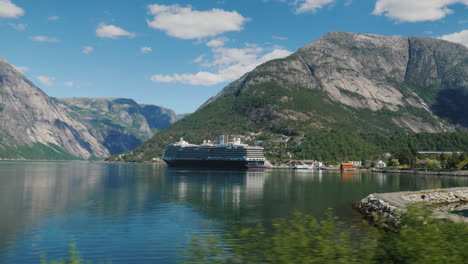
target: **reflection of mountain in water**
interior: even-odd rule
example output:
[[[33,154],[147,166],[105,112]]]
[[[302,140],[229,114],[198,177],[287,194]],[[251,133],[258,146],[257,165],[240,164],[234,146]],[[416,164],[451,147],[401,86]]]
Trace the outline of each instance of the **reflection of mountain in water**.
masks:
[[[6,247],[5,242],[18,239],[18,235],[36,227],[45,219],[58,218],[72,213],[83,212],[99,215],[108,214],[110,217],[128,213],[128,208],[140,210],[147,204],[150,187],[142,184],[135,184],[138,177],[134,175],[154,176],[160,172],[151,168],[140,166],[123,166],[108,164],[78,162],[74,163],[68,162],[47,163],[39,162],[11,162],[0,164],[0,209],[2,213],[0,219],[0,252]]]
[[[164,168],[164,186],[161,186],[171,199],[188,203],[195,207],[208,216],[222,221],[247,222],[268,221],[275,218],[288,216],[294,209],[320,216],[327,208],[334,208],[341,217],[348,217],[352,214],[351,203],[359,200],[371,193],[432,188],[441,188],[452,186],[468,185],[468,179],[460,177],[423,176],[374,173],[348,172],[342,173],[338,172],[275,170],[268,170],[264,172],[238,171],[185,170],[173,168]]]
[[[21,232],[34,226],[36,222],[46,217],[57,215],[66,210],[74,200],[78,202],[75,207],[79,205],[80,197],[86,197],[91,190],[101,181],[100,177],[94,173],[90,173],[87,167],[78,163],[73,165],[68,164],[56,163],[54,167],[49,164],[37,163],[16,163],[4,164],[3,162],[0,180],[1,184],[0,199],[0,207],[2,211],[2,216],[0,219],[0,248],[4,247],[2,243],[16,237],[17,232]],[[86,177],[80,177],[77,175],[89,175]],[[69,184],[71,180],[74,184]],[[78,192],[73,190],[81,190]]]

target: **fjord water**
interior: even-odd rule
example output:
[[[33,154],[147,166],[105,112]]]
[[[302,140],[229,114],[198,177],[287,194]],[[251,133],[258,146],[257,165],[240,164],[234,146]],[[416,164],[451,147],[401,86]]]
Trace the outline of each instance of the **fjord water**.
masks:
[[[348,223],[360,216],[351,209],[351,204],[371,193],[462,186],[468,186],[468,177],[387,174],[379,173],[353,173],[296,171],[275,169],[264,171],[195,170],[169,168],[161,164],[119,164],[76,162],[0,162],[0,263],[39,263],[41,254],[46,254],[48,259],[66,258],[70,241],[74,241],[80,253],[86,260],[107,261],[114,263],[177,263],[189,237],[193,235],[222,234],[233,224],[265,223],[279,217],[288,217],[296,210],[322,217],[326,208],[334,208],[337,215]]]

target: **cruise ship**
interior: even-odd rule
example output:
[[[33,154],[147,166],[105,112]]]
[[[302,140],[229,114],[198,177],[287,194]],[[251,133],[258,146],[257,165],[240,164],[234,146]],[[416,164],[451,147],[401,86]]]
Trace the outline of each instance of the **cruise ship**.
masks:
[[[185,141],[181,138],[178,142],[168,145],[162,158],[169,166],[180,167],[194,167],[217,168],[233,168],[256,169],[266,169],[265,162],[266,161],[262,147],[254,146],[249,146],[241,142],[240,138],[234,138],[232,142],[228,142],[228,138],[227,135],[220,135],[216,144],[211,142],[210,140],[206,140],[200,145],[191,144]]]

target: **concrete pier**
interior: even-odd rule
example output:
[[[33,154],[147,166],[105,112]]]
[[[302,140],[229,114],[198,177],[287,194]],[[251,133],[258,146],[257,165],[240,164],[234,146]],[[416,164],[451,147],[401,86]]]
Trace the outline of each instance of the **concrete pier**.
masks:
[[[443,219],[449,219],[455,221],[459,221],[468,223],[468,218],[458,215],[449,212],[456,210],[464,210],[468,209],[468,187],[458,187],[460,188],[436,189],[404,192],[384,193],[379,193],[371,194],[354,205],[354,207],[360,211],[372,222],[379,226],[392,229],[398,226],[402,217],[406,211],[408,206],[412,204],[432,205],[434,208],[433,213],[433,217]]]

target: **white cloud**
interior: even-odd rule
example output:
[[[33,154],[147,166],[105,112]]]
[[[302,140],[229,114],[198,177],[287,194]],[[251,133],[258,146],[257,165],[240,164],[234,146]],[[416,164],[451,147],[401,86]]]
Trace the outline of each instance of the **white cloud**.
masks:
[[[212,40],[211,40],[205,44],[207,45],[205,46],[212,47],[219,47],[224,46],[224,42],[220,40],[216,39]]]
[[[60,42],[60,40],[54,37],[51,37],[39,35],[40,36],[33,36],[29,38],[32,40],[38,42],[48,42],[55,43]]]
[[[108,25],[104,23],[101,23],[96,30],[96,35],[101,38],[110,38],[115,39],[121,37],[136,37],[135,33],[133,33],[129,32],[122,28],[118,27],[114,25]]]
[[[334,2],[334,0],[294,0],[293,3],[297,8],[296,9],[296,13],[315,12],[319,9],[323,8],[325,6],[330,4]]]
[[[468,6],[468,0],[377,0],[372,14],[377,15],[384,15],[389,18],[401,22],[412,22],[431,21],[435,21],[443,18],[447,15],[453,13],[453,11],[447,7],[454,4],[463,4]]]
[[[95,49],[91,46],[86,46],[84,47],[83,48],[82,53],[85,54],[89,54],[93,52],[94,50]]]
[[[258,65],[270,60],[285,57],[291,54],[290,51],[280,48],[274,49],[269,52],[267,52],[262,48],[256,45],[250,44],[246,44],[245,48],[235,48],[217,47],[212,49],[213,54],[213,60],[205,65],[216,69],[212,72],[208,71],[201,71],[193,74],[187,73],[181,74],[165,75],[157,74],[152,76],[151,79],[153,82],[180,83],[192,85],[198,85],[209,86],[237,79],[246,73],[253,70]],[[202,61],[203,57],[201,56],[193,61]]]
[[[175,74],[171,76],[169,75],[153,75],[150,79],[154,82],[176,83],[180,83],[192,85],[200,85],[209,86],[217,84],[225,81],[223,77],[219,74],[212,73],[208,72],[199,72],[195,74]]]
[[[468,47],[468,30],[462,30],[462,31],[454,33],[441,36],[440,39],[462,44]]]
[[[36,78],[39,82],[43,84],[43,85],[50,86],[52,85],[54,80],[55,80],[55,77],[41,76],[37,76]]]
[[[277,1],[287,3],[290,5],[294,6],[295,10],[295,13],[298,14],[309,12],[314,13],[325,6],[333,4],[336,0],[275,0]],[[350,5],[352,0],[345,0],[347,1],[343,4],[346,6]],[[269,0],[261,0],[264,2],[269,2]]]
[[[25,74],[29,69],[29,67],[25,66],[20,66],[12,65],[16,70],[23,74]]]
[[[60,17],[58,16],[52,16],[48,17],[48,20],[52,21],[56,21],[60,19]]]
[[[14,29],[19,31],[23,31],[27,28],[27,24],[17,23],[8,23],[8,25],[9,25]]]
[[[143,54],[152,52],[152,47],[150,47],[144,46],[146,47],[142,47],[140,50],[142,54],[143,52]]]
[[[68,87],[73,87],[74,85],[74,83],[70,81],[66,82],[64,82],[64,85]]]
[[[221,37],[219,38],[213,39],[207,42],[206,45],[206,46],[214,48],[212,47],[219,47],[224,46],[225,42],[229,41],[227,40],[229,39],[225,37]]]
[[[0,0],[0,18],[16,18],[24,15],[25,12],[24,11],[21,7],[19,7],[14,4],[9,0]]]
[[[203,60],[205,55],[201,55],[199,56],[193,60],[192,59],[192,63],[201,63]]]
[[[162,5],[154,4],[148,6],[149,13],[154,16],[153,20],[147,20],[148,26],[155,29],[161,30],[170,36],[183,39],[197,39],[215,36],[226,32],[242,30],[243,24],[249,20],[235,11],[227,11],[220,9],[213,9],[206,11],[201,11],[193,10],[191,6],[183,7],[176,5]]]

